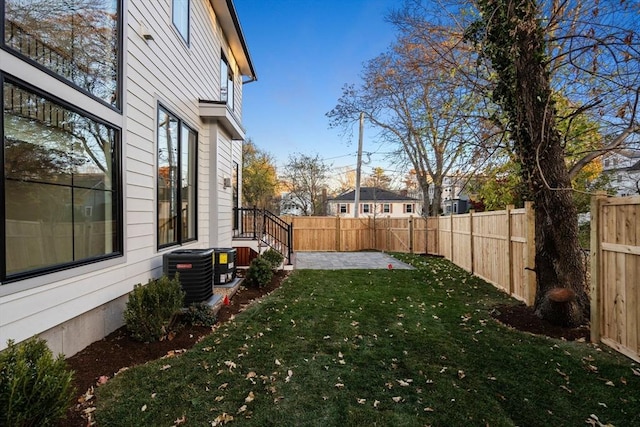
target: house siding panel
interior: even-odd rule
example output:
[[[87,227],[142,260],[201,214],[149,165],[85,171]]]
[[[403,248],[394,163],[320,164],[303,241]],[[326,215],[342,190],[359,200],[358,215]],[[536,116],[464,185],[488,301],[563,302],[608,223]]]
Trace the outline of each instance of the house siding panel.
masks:
[[[223,188],[223,179],[231,177],[233,161],[241,162],[241,143],[232,140],[215,123],[201,120],[199,113],[199,100],[218,100],[220,96],[220,51],[224,51],[234,71],[234,114],[240,123],[242,86],[237,64],[227,45],[221,44],[224,39],[210,2],[206,0],[191,0],[190,45],[186,45],[171,23],[171,0],[153,1],[129,0],[123,2],[127,10],[123,15],[124,31],[123,116],[75,91],[33,67],[17,66],[15,57],[0,50],[1,65],[21,70],[35,82],[46,82],[46,90],[60,95],[122,128],[122,160],[124,235],[124,257],[0,286],[0,349],[4,348],[8,339],[20,341],[39,333],[46,338],[54,352],[71,355],[121,326],[126,295],[136,284],[161,275],[162,254],[179,247],[157,250],[156,189],[156,128],[158,102],[198,132],[197,164],[198,240],[184,246],[194,248],[231,246],[232,229],[231,188]],[[153,36],[153,40],[147,42],[138,34],[143,24]]]

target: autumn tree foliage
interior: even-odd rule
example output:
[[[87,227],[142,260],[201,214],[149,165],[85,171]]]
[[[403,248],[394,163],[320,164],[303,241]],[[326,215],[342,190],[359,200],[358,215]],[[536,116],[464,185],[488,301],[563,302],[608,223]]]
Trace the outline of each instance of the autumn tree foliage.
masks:
[[[249,206],[272,210],[277,191],[278,183],[275,164],[273,159],[270,154],[260,149],[253,143],[250,138],[243,143],[242,188],[242,194],[244,205]]]

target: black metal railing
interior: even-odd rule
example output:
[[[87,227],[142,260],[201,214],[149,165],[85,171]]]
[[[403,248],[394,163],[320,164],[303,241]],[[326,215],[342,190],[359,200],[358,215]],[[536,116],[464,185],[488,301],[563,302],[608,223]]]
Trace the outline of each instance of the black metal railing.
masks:
[[[234,208],[235,221],[234,238],[248,238],[260,241],[281,253],[285,258],[287,264],[291,264],[292,260],[293,246],[293,225],[286,222],[268,210],[255,208]]]

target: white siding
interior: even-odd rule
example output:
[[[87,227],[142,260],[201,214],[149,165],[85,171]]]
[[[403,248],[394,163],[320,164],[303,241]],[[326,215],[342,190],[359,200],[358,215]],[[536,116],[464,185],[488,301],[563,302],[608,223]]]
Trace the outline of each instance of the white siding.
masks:
[[[241,143],[233,140],[214,122],[203,122],[199,116],[199,99],[216,100],[220,99],[220,53],[223,49],[236,75],[234,114],[240,119],[242,86],[236,63],[227,45],[221,46],[224,39],[209,0],[191,0],[189,47],[171,24],[171,0],[145,1],[125,0],[124,31],[125,55],[123,112],[121,116],[34,68],[1,51],[2,66],[28,71],[27,75],[33,75],[33,84],[44,82],[48,85],[45,90],[71,100],[122,128],[122,156],[124,216],[124,257],[0,286],[0,349],[5,348],[7,339],[20,341],[37,334],[47,337],[52,350],[71,355],[120,326],[126,294],[136,285],[161,274],[162,252],[157,251],[156,220],[156,126],[158,102],[198,132],[197,166],[198,240],[187,246],[192,247],[231,246],[232,229],[231,188],[223,188],[223,179],[231,177],[233,161],[241,162]],[[139,34],[143,24],[153,36],[153,40],[146,42]]]

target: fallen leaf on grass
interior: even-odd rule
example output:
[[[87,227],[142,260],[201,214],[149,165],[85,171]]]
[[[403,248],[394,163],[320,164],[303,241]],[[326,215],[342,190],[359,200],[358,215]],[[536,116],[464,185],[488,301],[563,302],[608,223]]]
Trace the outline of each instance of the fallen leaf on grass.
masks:
[[[434,412],[434,409],[430,407],[425,407],[424,410],[426,412]]]
[[[277,359],[275,359],[275,364],[278,366],[282,365],[281,364],[281,362]]]
[[[159,369],[162,371],[164,371],[171,368],[171,365],[164,365]]]
[[[376,408],[377,408],[380,403],[380,401],[376,400],[375,400],[373,404],[373,407]]]
[[[339,389],[340,389],[344,388],[344,384],[342,383],[336,383],[334,386]]]
[[[252,402],[255,398],[255,397],[254,393],[250,391],[248,395],[245,399],[245,402],[248,403]]]
[[[636,369],[633,369],[632,367],[632,371],[635,376],[640,376],[640,370]]]
[[[240,414],[246,411],[248,406],[244,405],[242,406],[238,409],[237,413]]]
[[[228,385],[228,383],[224,383],[222,384],[217,388],[220,390],[226,389]]]
[[[229,423],[230,422],[234,420],[233,416],[226,413],[223,413],[214,419],[214,420],[211,424],[212,427],[213,427]]]
[[[392,397],[392,400],[397,403],[401,402],[403,400],[401,396],[394,396],[396,397]]]
[[[175,420],[174,422],[174,426],[177,426],[186,423],[186,417],[184,414],[182,417]]]
[[[142,406],[141,409],[142,412],[146,411],[147,407],[146,403],[145,405]]]
[[[237,365],[232,361],[225,361],[224,363],[230,370],[236,368]]]
[[[357,401],[358,404],[364,404],[366,403],[366,399],[362,399],[358,398]]]
[[[459,379],[463,379],[467,376],[466,375],[463,370],[458,370],[458,377]]]

